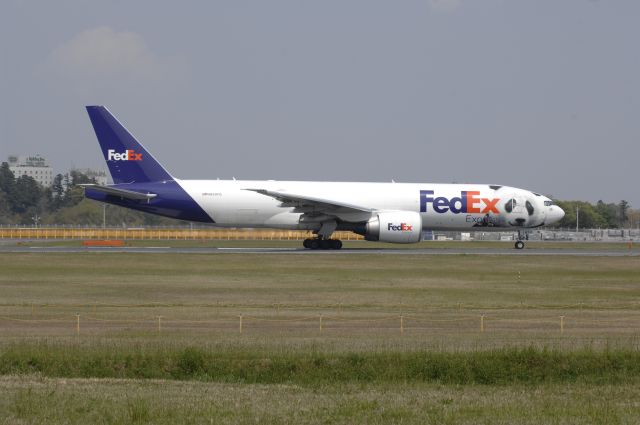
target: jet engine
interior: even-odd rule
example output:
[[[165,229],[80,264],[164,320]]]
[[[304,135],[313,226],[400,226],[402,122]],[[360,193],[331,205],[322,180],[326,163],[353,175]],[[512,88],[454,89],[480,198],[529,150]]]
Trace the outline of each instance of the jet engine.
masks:
[[[415,243],[421,241],[422,231],[422,220],[420,214],[416,212],[404,211],[394,211],[392,212],[384,212],[378,213],[357,229],[356,233],[363,235],[366,240],[396,243]]]

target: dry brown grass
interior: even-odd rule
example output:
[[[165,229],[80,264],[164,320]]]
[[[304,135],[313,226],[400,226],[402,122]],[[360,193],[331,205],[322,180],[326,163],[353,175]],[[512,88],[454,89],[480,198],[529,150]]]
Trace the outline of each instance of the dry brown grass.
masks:
[[[0,334],[5,337],[74,337],[76,330],[76,313],[81,315],[81,337],[89,337],[183,341],[195,338],[202,343],[222,340],[237,344],[239,336],[245,341],[264,339],[274,344],[325,340],[327,346],[380,346],[392,340],[403,346],[435,345],[455,347],[542,343],[582,346],[586,344],[629,344],[635,347],[640,327],[640,257],[589,257],[550,256],[546,257],[365,255],[333,256],[246,255],[90,254],[5,254],[0,257]],[[480,316],[484,315],[485,334],[480,333]],[[239,316],[243,314],[243,335],[239,335]],[[161,316],[161,336],[157,335],[157,316]],[[560,335],[560,316],[564,316],[564,333]],[[403,316],[404,333],[400,337],[400,316]],[[320,314],[324,317],[322,334],[319,329]]]

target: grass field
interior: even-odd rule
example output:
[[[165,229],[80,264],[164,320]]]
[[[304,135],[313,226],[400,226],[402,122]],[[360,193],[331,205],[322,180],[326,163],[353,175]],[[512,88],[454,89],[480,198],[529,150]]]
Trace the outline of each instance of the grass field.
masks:
[[[548,384],[537,386],[454,386],[433,384],[345,385],[311,388],[294,385],[226,384],[177,381],[100,379],[54,379],[38,377],[0,377],[0,387],[4,395],[0,400],[0,411],[5,412],[5,423],[100,423],[119,424],[142,423],[166,424],[185,423],[218,424],[351,424],[357,423],[378,424],[392,423],[413,424],[536,424],[551,423],[574,424],[637,424],[640,386],[631,384],[613,385],[577,385]]]
[[[404,255],[279,255],[219,254],[215,255],[145,254],[0,254],[0,423],[510,423],[636,423],[640,413],[639,395],[640,381],[640,257],[563,257],[559,246],[559,255],[527,257],[458,255],[448,256]],[[243,316],[242,334],[239,330],[239,316]]]
[[[208,383],[188,381],[94,379],[53,379],[34,376],[26,377],[0,377],[0,385],[3,395],[0,399],[0,409],[7,423],[92,423],[119,424],[142,423],[167,424],[183,423],[222,424],[380,424],[393,423],[416,424],[636,424],[639,412],[637,401],[640,396],[640,386],[633,384],[608,385],[560,384],[497,386],[457,386],[433,384],[410,384],[368,385],[350,384],[311,388],[288,384],[277,385]]]

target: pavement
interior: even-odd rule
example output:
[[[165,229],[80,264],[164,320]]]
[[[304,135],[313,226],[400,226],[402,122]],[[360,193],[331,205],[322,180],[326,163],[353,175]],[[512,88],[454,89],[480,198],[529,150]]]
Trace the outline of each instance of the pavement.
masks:
[[[310,250],[301,248],[229,247],[172,247],[163,245],[142,247],[75,247],[53,246],[20,246],[15,244],[0,244],[0,253],[126,253],[181,254],[275,254],[298,255],[348,255],[359,254],[378,255],[382,254],[389,255],[488,255],[515,256],[541,256],[556,255],[590,257],[617,257],[640,256],[639,251],[597,249],[596,247],[586,249],[534,248],[520,250],[499,248],[450,248],[446,249],[428,248],[412,249],[400,248],[396,249],[382,248],[344,248],[340,250]]]

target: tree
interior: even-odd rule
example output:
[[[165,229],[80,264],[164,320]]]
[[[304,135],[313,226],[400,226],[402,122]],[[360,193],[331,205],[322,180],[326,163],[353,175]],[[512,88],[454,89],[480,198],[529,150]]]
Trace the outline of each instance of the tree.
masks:
[[[593,205],[587,202],[578,202],[579,210],[579,227],[584,229],[599,228],[606,227],[606,223],[604,219],[600,216],[596,210]]]
[[[50,212],[43,217],[43,224],[56,224],[79,225],[98,226],[102,225],[103,211],[104,204],[88,199],[83,199],[76,205],[69,207],[63,207],[56,211]],[[107,212],[106,217],[108,226],[119,226],[166,225],[166,226],[177,225],[185,225],[186,222],[158,216],[111,205],[106,205]]]
[[[597,203],[595,208],[597,212],[602,218],[604,222],[602,227],[611,228],[617,228],[619,223],[618,216],[618,208],[614,203],[605,204],[601,199]]]
[[[624,227],[626,225],[627,221],[627,213],[630,207],[630,204],[625,200],[621,200],[618,205],[619,213],[619,221],[620,227]]]
[[[629,227],[632,228],[640,229],[640,209],[629,209],[627,213],[628,223],[629,223]]]
[[[71,177],[71,184],[72,186],[76,186],[82,184],[92,183],[96,183],[95,179],[94,178],[90,178],[82,172],[75,170],[70,171]]]
[[[65,207],[71,207],[77,205],[84,197],[84,189],[77,185],[88,183],[95,183],[95,179],[91,178],[76,170],[72,170],[71,172],[63,175],[59,174],[54,178],[54,182],[52,186],[53,192],[52,204],[55,211],[56,210]]]
[[[45,218],[45,223],[66,224],[88,226],[98,226],[102,221],[102,211],[97,204],[86,200],[70,207],[66,207],[59,210],[54,214]]]
[[[14,174],[9,167],[8,162],[3,162],[0,166],[0,192],[4,192],[7,198],[7,202],[11,203],[12,199],[10,198],[13,196],[15,189],[15,178]]]
[[[30,215],[37,212],[37,207],[41,199],[42,188],[33,178],[25,175],[16,179],[15,184],[15,191],[13,209],[14,212],[23,216],[21,221],[24,223],[30,222]]]
[[[61,174],[57,174],[54,178],[52,185],[52,191],[54,195],[59,197],[63,197],[65,189],[64,185],[63,184],[63,175]]]
[[[577,224],[582,229],[608,227],[607,222],[598,211],[597,206],[595,207],[590,203],[582,201],[556,201],[556,204],[562,208],[565,212],[565,216],[563,218],[557,225],[557,227],[575,229]],[[578,218],[576,215],[576,211],[578,208]]]
[[[13,224],[15,221],[15,217],[13,217],[12,211],[8,201],[7,196],[3,190],[0,190],[0,224]]]
[[[65,188],[63,182],[63,174],[57,174],[54,178],[51,190],[51,205],[53,210],[59,209],[64,203]]]
[[[555,204],[559,206],[565,213],[564,217],[558,222],[555,226],[562,228],[575,228],[576,224],[576,213],[575,202],[571,201],[566,201],[554,200]]]

